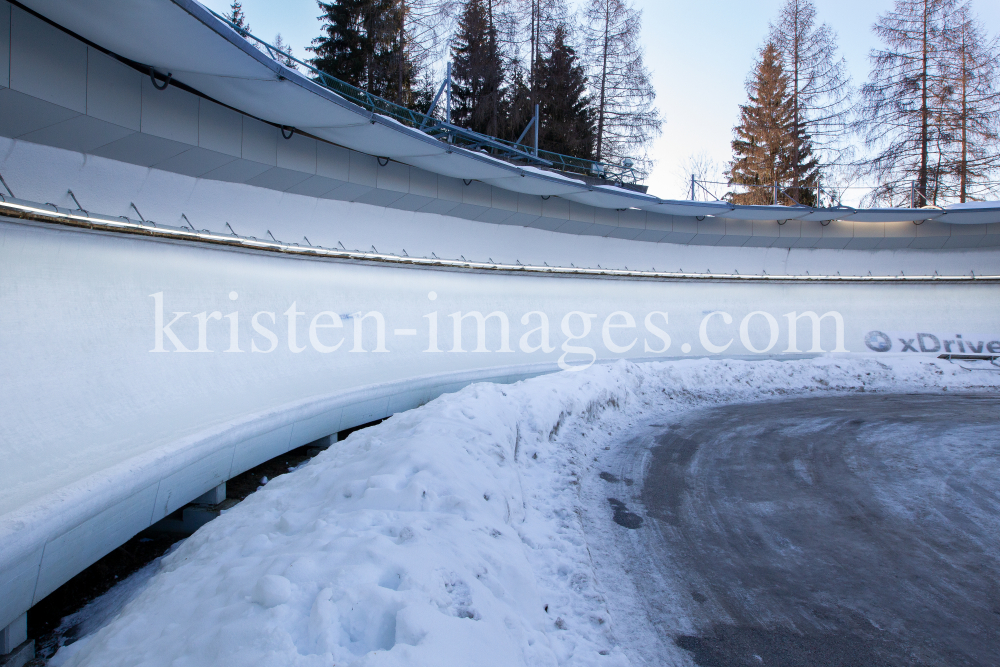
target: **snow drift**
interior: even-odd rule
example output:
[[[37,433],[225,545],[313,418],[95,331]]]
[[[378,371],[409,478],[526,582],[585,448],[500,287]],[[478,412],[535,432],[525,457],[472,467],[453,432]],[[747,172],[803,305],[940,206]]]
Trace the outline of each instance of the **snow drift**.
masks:
[[[317,665],[470,667],[477,665],[628,665],[605,600],[612,595],[596,578],[581,520],[580,479],[593,474],[597,450],[636,421],[700,406],[811,392],[850,391],[939,391],[1000,386],[1000,372],[966,370],[947,361],[883,356],[875,359],[742,362],[697,360],[635,365],[627,362],[533,379],[509,386],[477,384],[358,432],[300,469],[274,480],[224,516],[206,526],[160,562],[159,570],[108,625],[60,651],[51,664],[112,666]]]

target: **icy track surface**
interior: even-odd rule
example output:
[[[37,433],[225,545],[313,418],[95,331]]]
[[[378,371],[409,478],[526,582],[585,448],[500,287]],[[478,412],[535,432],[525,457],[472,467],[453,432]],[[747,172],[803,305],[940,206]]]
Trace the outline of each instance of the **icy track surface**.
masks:
[[[1000,373],[967,371],[947,361],[883,356],[878,359],[830,359],[749,362],[696,360],[636,365],[625,362],[533,379],[513,385],[477,384],[352,435],[303,467],[277,479],[198,532],[160,562],[159,570],[115,618],[100,630],[60,650],[50,665],[151,666],[295,665],[471,667],[478,666],[628,665],[640,626],[618,627],[609,609],[622,608],[614,599],[630,593],[612,581],[604,588],[590,554],[585,516],[598,511],[581,490],[581,480],[597,477],[599,454],[637,423],[707,405],[753,401],[785,395],[861,391],[936,392],[1000,387]]]

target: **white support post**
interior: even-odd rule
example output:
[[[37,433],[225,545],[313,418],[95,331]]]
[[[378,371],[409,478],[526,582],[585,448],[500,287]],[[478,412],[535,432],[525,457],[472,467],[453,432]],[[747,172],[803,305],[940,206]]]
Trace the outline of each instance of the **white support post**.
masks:
[[[451,122],[452,100],[452,90],[451,75],[452,63],[448,61],[446,68],[446,80],[447,84],[446,93],[446,121],[449,125]]]
[[[534,112],[534,153],[535,157],[538,157],[539,145],[539,105],[535,103]]]
[[[307,447],[322,449],[326,449],[338,442],[338,433],[332,433],[334,434],[322,437],[312,442],[308,443]]]
[[[222,503],[226,498],[226,483],[224,482],[205,493],[192,501],[192,504],[212,505],[213,506]]]
[[[27,641],[27,615],[24,613],[4,628],[0,630],[0,656],[5,656],[14,652],[16,649]]]

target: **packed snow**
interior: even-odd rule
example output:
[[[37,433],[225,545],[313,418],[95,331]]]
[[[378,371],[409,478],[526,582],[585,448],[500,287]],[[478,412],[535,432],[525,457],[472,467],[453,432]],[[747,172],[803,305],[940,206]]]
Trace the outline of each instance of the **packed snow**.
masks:
[[[588,506],[580,484],[598,476],[597,455],[637,423],[699,407],[814,392],[935,392],[1000,387],[1000,372],[967,370],[945,360],[883,356],[878,358],[777,361],[690,360],[643,364],[621,362],[527,380],[514,385],[477,384],[355,433],[297,470],[273,480],[235,508],[204,527],[156,564],[156,573],[128,591],[132,599],[102,628],[59,651],[50,665],[245,666],[529,666],[581,665],[622,666],[632,664],[623,639],[635,630],[617,629],[609,602],[624,589],[609,582],[605,589],[592,560],[583,515],[612,510]]]

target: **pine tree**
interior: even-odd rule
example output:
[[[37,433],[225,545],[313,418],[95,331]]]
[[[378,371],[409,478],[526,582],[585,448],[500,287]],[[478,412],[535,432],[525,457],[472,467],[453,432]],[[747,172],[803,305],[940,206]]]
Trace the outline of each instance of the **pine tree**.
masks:
[[[498,136],[506,125],[504,109],[505,104],[504,85],[505,73],[495,26],[491,20],[488,7],[483,0],[467,0],[459,21],[459,27],[452,46],[453,67],[452,72],[452,120],[456,124],[484,134]]]
[[[949,180],[939,179],[939,194],[964,202],[988,192],[986,184],[1000,169],[1000,67],[1000,39],[988,40],[981,25],[972,14],[969,6],[965,5],[945,18],[943,54],[944,66],[944,133],[948,141],[943,157],[943,170]]]
[[[409,60],[405,33],[406,7],[404,0],[336,0],[327,4],[320,0],[318,4],[322,12],[319,18],[323,23],[322,29],[324,34],[314,40],[309,48],[316,56],[310,61],[317,69],[381,97],[401,102],[406,100],[413,77],[413,69]]]
[[[808,188],[814,188],[818,171],[815,158],[811,156],[811,142],[808,135],[794,129],[794,110],[792,98],[788,94],[789,80],[783,69],[781,55],[772,41],[763,48],[747,87],[749,103],[740,106],[740,122],[734,129],[735,138],[732,143],[734,157],[727,174],[730,184],[746,187],[746,192],[730,193],[727,197],[732,203],[764,205],[775,203],[774,188],[776,183],[779,188],[778,203],[793,204],[779,189],[788,186],[796,170],[800,175],[800,198],[795,198],[798,204],[813,205],[815,196]]]
[[[595,127],[594,116],[587,93],[587,80],[575,51],[567,42],[567,29],[564,24],[556,28],[549,53],[537,65],[537,97],[540,107],[540,147],[550,151],[592,160],[595,139]]]
[[[233,0],[230,7],[230,11],[223,16],[237,27],[248,34],[251,30],[250,26],[246,19],[246,16],[242,9],[242,3],[236,0]]]
[[[816,10],[811,0],[786,0],[776,23],[770,26],[770,39],[782,55],[783,68],[789,79],[789,95],[792,106],[792,130],[795,136],[810,136],[814,150],[821,152],[825,165],[837,164],[850,157],[850,148],[844,140],[848,133],[850,105],[852,93],[844,59],[837,55],[836,35],[827,24],[816,25]],[[802,176],[794,164],[788,192],[797,199],[805,195],[798,190]]]
[[[880,16],[873,30],[885,42],[886,48],[873,50],[870,57],[874,65],[869,80],[862,88],[862,99],[858,124],[864,134],[866,148],[875,152],[862,165],[864,171],[878,179],[879,187],[868,199],[873,202],[909,202],[910,182],[914,182],[920,205],[937,203],[935,193],[940,191],[938,183],[942,176],[940,148],[949,141],[942,131],[943,107],[947,86],[943,52],[944,20],[951,0],[896,0],[894,10]]]
[[[600,161],[620,161],[626,158],[633,159],[641,176],[653,166],[648,154],[649,144],[660,133],[662,122],[654,105],[655,92],[649,80],[649,74],[643,62],[643,53],[639,40],[641,25],[641,13],[634,9],[628,0],[589,0],[584,12],[583,34],[585,38],[588,78],[592,89],[596,118],[595,158]]]

